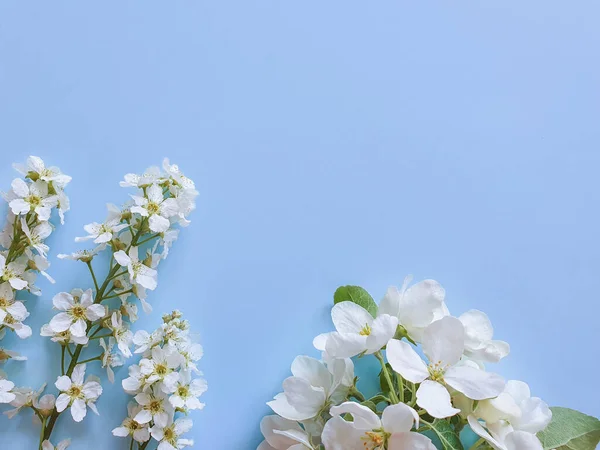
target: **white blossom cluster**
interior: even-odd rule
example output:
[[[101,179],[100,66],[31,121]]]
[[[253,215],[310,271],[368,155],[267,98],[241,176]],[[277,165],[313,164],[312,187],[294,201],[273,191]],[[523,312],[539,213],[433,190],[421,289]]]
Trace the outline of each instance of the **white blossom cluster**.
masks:
[[[60,254],[59,258],[80,261],[88,266],[93,287],[57,293],[52,300],[56,314],[41,328],[41,334],[59,344],[61,349],[61,372],[54,384],[59,393],[42,395],[47,385],[37,390],[16,387],[8,380],[0,379],[0,402],[9,403],[15,408],[4,413],[11,418],[24,409],[32,409],[36,422],[41,423],[40,448],[53,448],[50,439],[59,415],[68,409],[74,421],[79,422],[85,418],[88,408],[98,415],[95,403],[103,391],[99,378],[92,376],[85,377],[86,366],[97,361],[106,370],[109,381],[114,382],[113,368],[123,365],[126,358],[131,357],[134,336],[130,326],[139,318],[136,297],[145,313],[153,310],[147,300],[147,293],[157,287],[157,266],[166,258],[179,232],[178,227],[189,225],[189,215],[195,208],[196,191],[193,181],[183,175],[179,168],[165,159],[161,169],[154,166],[141,175],[127,174],[120,186],[135,189],[130,201],[120,207],[109,204],[107,220],[84,225],[87,236],[76,238],[76,242],[92,240],[96,246],[69,254]],[[29,158],[26,173],[30,183],[15,179],[12,191],[6,196],[13,214],[6,229],[1,236],[1,244],[9,243],[8,251],[0,253],[1,277],[0,294],[6,298],[0,306],[7,324],[18,333],[27,326],[17,324],[27,315],[21,303],[12,301],[13,289],[27,289],[35,293],[31,270],[41,271],[48,267],[43,239],[51,233],[49,222],[52,208],[58,208],[60,216],[69,206],[62,189],[70,179],[54,168],[45,169],[39,158]],[[184,333],[176,333],[183,343],[171,342],[165,349],[177,348],[182,359],[174,386],[163,379],[157,386],[179,407],[190,409],[200,406],[189,398],[181,405],[176,401],[186,382],[186,368],[193,370],[198,348],[190,344],[188,349],[183,346]],[[101,258],[107,260],[108,268],[101,278],[103,262]],[[65,440],[55,448],[66,448],[71,441]],[[198,381],[189,385],[190,392],[196,392]],[[153,434],[159,433],[159,423],[154,424]],[[17,356],[3,351],[4,358]],[[16,231],[19,244],[12,244]],[[167,386],[175,390],[167,393]]]
[[[445,439],[444,448],[460,448],[459,433],[466,426],[482,438],[474,448],[493,448],[497,450],[539,450],[543,448],[536,434],[545,429],[552,419],[552,412],[540,398],[532,397],[526,382],[505,380],[497,374],[486,371],[485,364],[498,362],[509,354],[509,344],[493,339],[493,328],[487,316],[482,311],[472,310],[457,317],[450,315],[444,300],[446,291],[434,280],[425,280],[410,286],[408,277],[402,289],[390,288],[378,306],[361,287],[346,286],[337,290],[331,315],[336,331],[319,335],[313,341],[315,348],[322,352],[322,361],[301,355],[292,364],[292,376],[283,381],[283,391],[267,404],[276,413],[262,419],[261,430],[265,439],[257,449],[262,450],[310,449],[341,450],[375,449],[384,450],[436,449],[431,439],[422,433],[429,432]],[[381,364],[380,382],[381,392],[368,400],[357,388],[352,358],[374,355]]]
[[[189,332],[189,325],[178,310],[163,316],[163,324],[150,334],[144,331],[139,331],[134,335],[135,353],[143,354],[140,362],[129,367],[129,377],[123,380],[122,384],[125,391],[135,398],[128,406],[128,416],[121,425],[112,431],[115,436],[129,438],[141,444],[140,448],[146,448],[151,438],[158,442],[157,450],[174,450],[193,445],[193,440],[180,437],[192,428],[192,420],[186,417],[190,411],[202,409],[205,405],[198,400],[207,389],[207,382],[201,377],[193,378],[193,375],[202,375],[195,364],[203,355],[202,346],[191,339]],[[182,413],[183,417],[176,417],[176,413]]]
[[[54,210],[58,211],[61,223],[64,223],[64,214],[69,208],[69,201],[63,190],[71,179],[56,167],[46,167],[42,159],[31,155],[25,165],[15,163],[14,168],[24,177],[14,179],[11,184],[11,190],[2,196],[8,203],[7,221],[0,235],[0,341],[5,337],[7,330],[14,332],[21,340],[31,336],[33,330],[23,322],[30,315],[23,301],[17,299],[18,295],[26,291],[37,296],[41,296],[41,291],[36,285],[36,274],[40,273],[54,284],[54,280],[46,272],[50,264],[47,258],[49,249],[45,241],[53,231],[54,227],[50,221]],[[19,407],[27,393],[17,388],[0,370],[0,403],[13,403]],[[19,353],[0,346],[0,364],[10,360],[26,360]]]

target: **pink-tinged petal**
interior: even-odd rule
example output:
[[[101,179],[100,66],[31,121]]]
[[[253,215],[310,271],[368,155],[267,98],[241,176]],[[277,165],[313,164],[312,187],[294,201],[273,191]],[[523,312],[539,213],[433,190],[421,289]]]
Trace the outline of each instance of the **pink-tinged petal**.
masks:
[[[393,339],[388,342],[386,352],[387,358],[394,371],[398,373],[404,378],[413,383],[422,383],[429,375],[427,367],[423,361],[409,343],[399,340]]]
[[[416,421],[418,424],[419,417],[417,412],[411,407],[403,403],[398,403],[387,407],[384,409],[381,420],[384,430],[389,433],[396,433],[407,432],[411,430]]]
[[[436,364],[439,362],[443,365],[454,365],[459,361],[463,354],[465,337],[464,334],[464,328],[461,322],[454,317],[448,316],[434,322],[425,329],[423,336],[423,351],[431,363]]]
[[[332,320],[337,331],[341,333],[360,333],[366,325],[371,325],[374,319],[369,312],[357,304],[350,301],[344,301],[334,305],[331,312]]]
[[[414,432],[403,432],[399,433],[396,433],[391,436],[389,440],[388,447],[389,450],[436,450],[436,448],[428,437]]]
[[[505,382],[503,378],[496,374],[477,369],[467,366],[455,366],[449,368],[444,375],[444,381],[450,386],[463,394],[469,398],[475,400],[482,400],[496,397],[504,390]]]
[[[350,423],[338,416],[331,419],[326,423],[321,436],[322,442],[327,450],[364,450],[364,441],[360,438],[364,436],[364,431],[356,428]]]
[[[445,387],[439,383],[427,380],[422,382],[416,394],[417,400],[417,404],[428,412],[432,416],[439,419],[450,417],[460,412],[460,410],[453,407],[451,403],[451,399],[450,395]]]

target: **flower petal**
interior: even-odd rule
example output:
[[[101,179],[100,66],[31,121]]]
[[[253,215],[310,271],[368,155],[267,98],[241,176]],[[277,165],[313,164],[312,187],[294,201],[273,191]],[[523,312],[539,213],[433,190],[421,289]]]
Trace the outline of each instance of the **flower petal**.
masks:
[[[450,417],[460,412],[460,410],[452,407],[450,395],[445,387],[439,383],[429,380],[427,380],[422,382],[416,394],[418,405],[423,408],[432,416],[436,418],[443,418]]]
[[[369,312],[357,304],[350,301],[344,301],[334,305],[331,312],[332,320],[337,331],[341,333],[360,333],[367,323],[370,326],[374,319]]]
[[[423,351],[431,363],[436,363],[441,362],[442,365],[454,365],[459,361],[463,354],[465,337],[464,334],[464,328],[461,322],[454,317],[448,316],[434,322],[425,329],[423,336]]]
[[[330,412],[331,416],[342,416],[345,414],[351,414],[352,420],[348,422],[354,425],[352,427],[362,430],[370,431],[381,427],[381,422],[378,416],[372,410],[367,407],[355,402],[348,401],[336,406],[331,407]]]
[[[523,431],[515,431],[507,435],[505,442],[506,446],[508,450],[543,450],[543,446],[539,440],[534,434]]]
[[[403,403],[398,403],[387,407],[384,409],[381,420],[384,430],[389,433],[396,433],[407,432],[412,429],[415,422],[419,420],[419,417],[416,411],[411,407]]]
[[[436,448],[428,437],[414,432],[394,433],[390,438],[388,446],[388,450],[436,450]]]
[[[388,342],[386,352],[387,358],[394,371],[398,373],[404,378],[413,383],[422,383],[429,375],[427,367],[419,355],[415,351],[409,343],[399,340],[393,339]]]
[[[503,378],[496,374],[477,369],[467,366],[456,366],[448,368],[444,376],[444,381],[450,386],[473,400],[482,400],[492,398],[497,396],[504,390],[505,382]]]

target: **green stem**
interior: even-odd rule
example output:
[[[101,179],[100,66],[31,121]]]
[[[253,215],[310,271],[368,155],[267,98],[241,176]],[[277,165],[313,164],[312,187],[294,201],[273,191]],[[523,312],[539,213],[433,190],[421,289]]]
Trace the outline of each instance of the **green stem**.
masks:
[[[473,444],[470,448],[470,450],[474,450],[476,449],[486,442],[485,439],[481,438]]]
[[[94,340],[104,338],[108,338],[114,335],[112,334],[104,334],[106,335],[95,336],[89,337],[89,340]]]
[[[404,386],[403,377],[399,374],[397,374],[397,383],[398,387],[399,401],[403,403],[404,403]]]
[[[61,373],[64,377],[65,373],[65,346],[61,346]]]
[[[81,361],[78,362],[78,364],[82,364],[102,359],[102,355],[98,355],[95,357],[91,358]]]
[[[99,288],[98,285],[96,277],[92,266],[91,261],[87,261],[86,264],[88,267],[93,280],[96,291],[97,292]]]
[[[390,396],[392,404],[396,404],[400,402],[394,388],[394,384],[392,380],[391,376],[388,370],[383,357],[380,351],[373,354],[379,361],[381,365],[383,373],[387,383],[390,388]]]
[[[409,403],[408,402],[409,406],[414,407],[414,406],[416,403],[416,387],[415,383],[411,383],[411,399]]]
[[[137,243],[138,247],[139,246],[156,238],[160,236],[160,233],[157,233]]]
[[[102,301],[109,299],[115,298],[133,292],[133,289],[129,289],[129,290],[114,294],[103,298]]]
[[[38,450],[42,450],[42,444],[44,441],[44,435],[46,424],[47,418],[44,418],[42,421],[42,425],[40,433]]]

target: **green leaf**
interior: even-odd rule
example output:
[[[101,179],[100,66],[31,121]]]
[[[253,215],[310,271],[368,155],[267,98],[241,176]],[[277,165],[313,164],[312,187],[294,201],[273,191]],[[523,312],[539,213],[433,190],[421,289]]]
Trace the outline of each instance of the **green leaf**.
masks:
[[[342,286],[337,289],[334,294],[334,304],[336,304],[345,301],[350,301],[362,307],[370,313],[375,318],[377,314],[377,305],[369,293],[364,289],[358,286],[352,286]]]
[[[379,373],[379,380],[382,393],[386,394],[390,392],[393,387],[389,386],[384,373],[382,369]],[[393,370],[390,364],[386,362],[386,366],[392,378],[393,383],[395,378]]]
[[[440,440],[443,446],[444,450],[464,450],[457,433],[450,424],[447,420],[436,419],[433,423],[429,424],[430,428],[433,430]]]
[[[552,407],[553,418],[547,428],[537,435],[542,443],[544,449],[571,450],[594,450],[600,441],[600,420],[571,409],[559,407]]]
[[[369,400],[366,400],[366,401],[359,403],[362,405],[367,407],[373,411],[373,412],[377,412],[377,405],[373,402]]]

